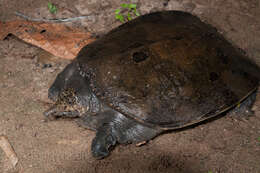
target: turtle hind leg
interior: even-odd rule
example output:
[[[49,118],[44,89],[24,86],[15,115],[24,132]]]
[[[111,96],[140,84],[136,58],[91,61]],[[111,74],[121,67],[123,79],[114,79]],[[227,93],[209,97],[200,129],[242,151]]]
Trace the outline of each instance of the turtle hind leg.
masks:
[[[101,113],[107,116],[102,120],[101,126],[97,129],[96,137],[93,139],[91,148],[93,156],[98,159],[101,159],[109,155],[110,149],[111,151],[112,146],[116,145],[116,143],[125,144],[132,143],[136,143],[150,140],[151,139],[158,135],[162,131],[160,130],[151,128],[143,125],[133,120],[126,117],[118,112],[111,110]]]
[[[235,108],[230,111],[230,113],[231,117],[235,117],[240,119],[242,117],[239,115],[243,115],[243,119],[244,118],[248,119],[247,118],[254,115],[254,110],[253,112],[252,108],[256,99],[257,91],[254,92],[250,95],[242,102],[235,107]],[[238,115],[240,116],[237,116]]]

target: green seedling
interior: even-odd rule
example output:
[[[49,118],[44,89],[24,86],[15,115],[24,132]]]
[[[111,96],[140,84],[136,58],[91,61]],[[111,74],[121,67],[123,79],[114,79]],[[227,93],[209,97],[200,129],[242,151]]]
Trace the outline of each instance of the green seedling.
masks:
[[[212,171],[208,171],[208,173],[214,173]]]
[[[48,8],[50,12],[50,13],[55,14],[53,13],[57,13],[57,7],[53,4],[50,2],[48,2]]]
[[[128,3],[123,3],[122,5],[121,3],[121,8],[116,9],[115,12],[115,18],[121,22],[124,23],[122,22],[133,20],[131,19],[135,16],[140,16],[140,15],[136,8],[137,6],[137,5],[132,3],[126,4]],[[125,10],[127,11],[126,14],[122,12]]]
[[[260,142],[260,137],[258,137],[258,142]]]

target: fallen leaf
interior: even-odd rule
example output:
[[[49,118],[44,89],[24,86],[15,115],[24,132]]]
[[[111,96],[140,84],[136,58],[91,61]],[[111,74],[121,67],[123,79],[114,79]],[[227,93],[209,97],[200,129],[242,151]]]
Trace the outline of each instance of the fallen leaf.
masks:
[[[0,22],[0,39],[4,39],[8,34],[12,34],[21,39],[33,45],[37,46],[58,57],[68,59],[74,59],[82,47],[90,43],[95,40],[90,33],[77,28],[70,27],[62,24],[56,23],[37,22],[33,22],[22,20],[15,20],[17,21]]]

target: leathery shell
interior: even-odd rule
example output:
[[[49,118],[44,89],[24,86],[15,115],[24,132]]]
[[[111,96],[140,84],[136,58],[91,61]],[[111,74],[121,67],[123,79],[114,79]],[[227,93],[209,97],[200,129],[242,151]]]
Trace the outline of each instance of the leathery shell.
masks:
[[[255,91],[258,85],[260,74],[259,68],[253,63],[239,50],[221,36],[214,27],[204,23],[199,18],[185,12],[173,11],[166,11],[148,14],[124,24],[113,30],[101,38],[83,48],[76,59],[80,69],[90,81],[92,90],[100,100],[104,101],[107,105],[129,117],[148,125],[165,129],[171,129],[180,128],[203,120],[217,115],[220,113],[229,109],[245,99],[248,95]]]

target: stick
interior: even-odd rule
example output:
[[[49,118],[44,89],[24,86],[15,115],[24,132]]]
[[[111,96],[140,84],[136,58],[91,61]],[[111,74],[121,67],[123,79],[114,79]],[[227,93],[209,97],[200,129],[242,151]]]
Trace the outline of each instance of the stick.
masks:
[[[81,16],[69,18],[51,19],[43,19],[33,18],[25,15],[19,12],[15,12],[15,16],[16,15],[25,19],[29,21],[40,22],[51,22],[55,23],[68,22],[79,20],[87,18],[90,18],[91,15],[95,15],[94,14]]]
[[[11,162],[13,166],[14,168],[18,162],[18,158],[13,148],[8,140],[6,136],[0,135],[0,146],[5,153],[8,158]]]

